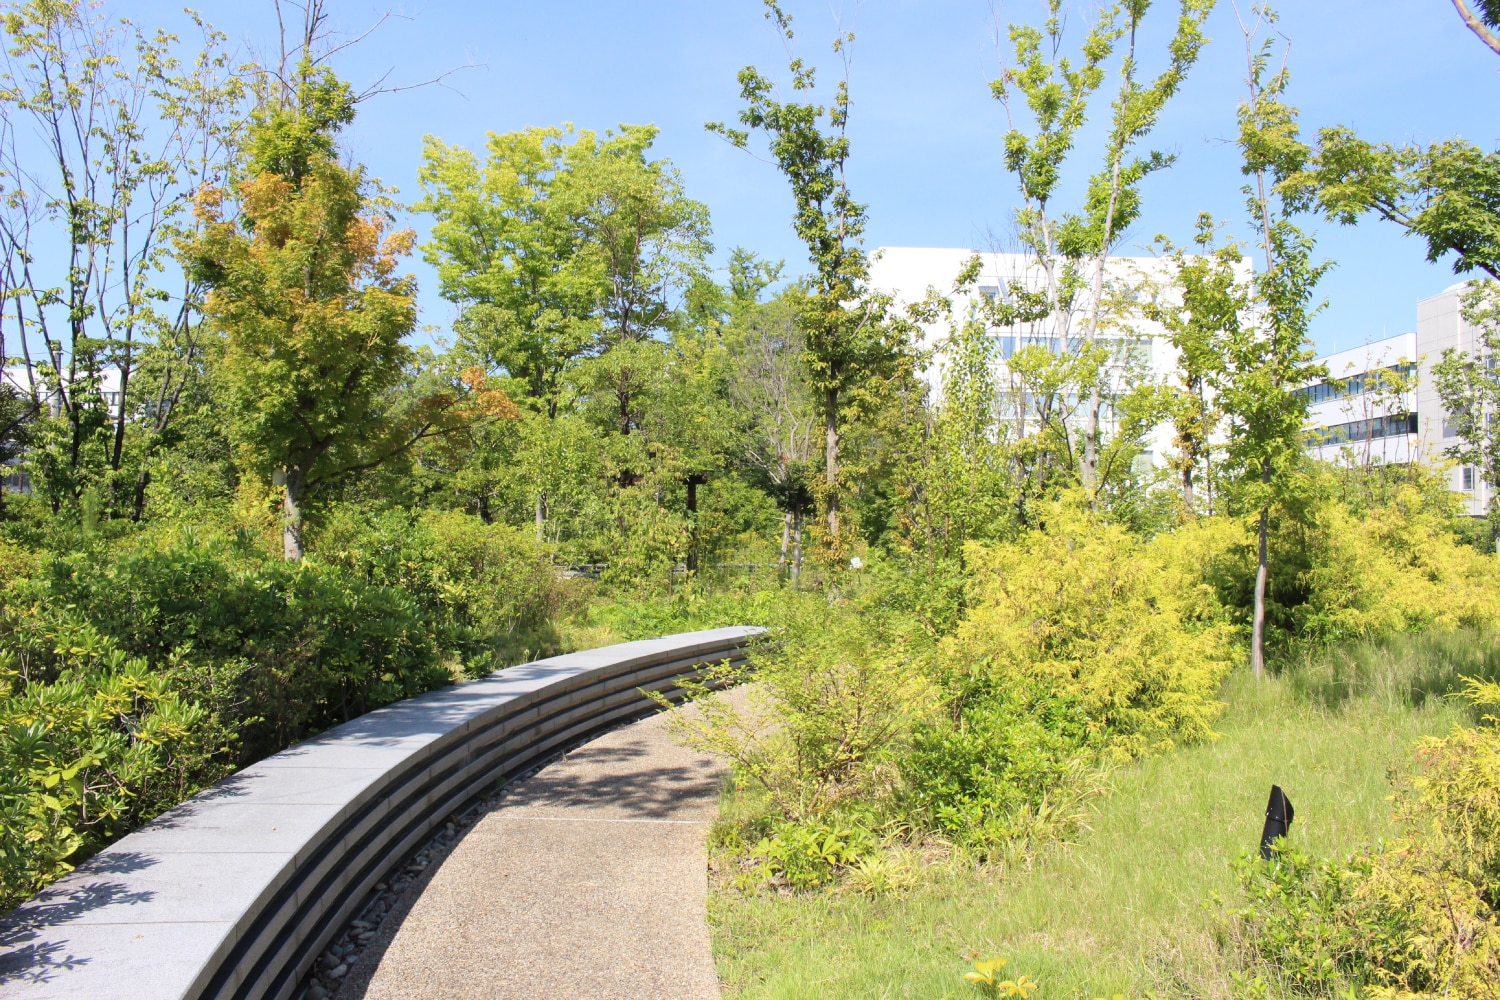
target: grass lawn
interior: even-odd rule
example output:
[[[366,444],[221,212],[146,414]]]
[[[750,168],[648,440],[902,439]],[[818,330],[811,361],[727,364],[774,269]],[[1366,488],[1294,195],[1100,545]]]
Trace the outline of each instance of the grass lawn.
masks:
[[[1289,841],[1313,855],[1339,854],[1388,834],[1388,770],[1408,764],[1414,741],[1469,719],[1458,706],[1423,692],[1450,686],[1430,668],[1434,655],[1448,667],[1490,666],[1491,652],[1463,648],[1473,637],[1443,640],[1417,639],[1319,662],[1281,679],[1230,678],[1219,740],[1146,760],[1114,774],[1111,794],[1097,801],[1089,827],[1071,844],[1052,846],[1029,868],[999,878],[972,873],[944,877],[904,894],[870,898],[851,894],[743,895],[726,888],[715,891],[710,902],[717,967],[728,996],[747,998],[956,998],[976,995],[961,978],[972,955],[1009,957],[1006,975],[1029,974],[1042,984],[1038,999],[1157,995],[1226,996],[1229,970],[1214,942],[1217,909],[1207,903],[1214,892],[1235,899],[1231,860],[1257,846],[1270,785],[1280,783],[1297,808]]]

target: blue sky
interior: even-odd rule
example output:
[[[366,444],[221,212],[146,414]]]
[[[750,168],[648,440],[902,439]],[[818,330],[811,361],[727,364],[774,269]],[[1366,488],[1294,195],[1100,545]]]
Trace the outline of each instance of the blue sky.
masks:
[[[391,83],[414,82],[472,62],[447,85],[378,97],[364,105],[349,138],[351,150],[373,173],[414,201],[422,135],[478,148],[486,133],[568,121],[599,130],[623,122],[659,125],[658,152],[677,164],[690,195],[710,206],[720,260],[738,245],[801,269],[806,258],[790,227],[791,196],[772,166],[703,131],[704,121],[734,118],[739,106],[735,73],[748,63],[772,73],[784,69],[785,53],[756,0],[534,3],[433,0],[401,7],[407,19],[393,20],[341,57],[336,68],[359,87],[392,70]],[[998,71],[995,25],[1040,18],[1042,0],[787,0],[796,21],[798,54],[824,62],[838,20],[854,32],[852,189],[870,208],[869,245],[987,246],[1007,232],[1015,188],[999,159],[1004,116],[986,88]],[[1292,40],[1293,99],[1307,127],[1347,123],[1371,139],[1426,141],[1455,134],[1494,148],[1500,62],[1468,32],[1444,0],[1284,0],[1280,30]],[[1231,232],[1246,233],[1233,138],[1235,106],[1243,91],[1244,49],[1235,10],[1223,1],[1207,26],[1211,41],[1182,94],[1167,110],[1152,145],[1179,154],[1177,166],[1145,184],[1145,215],[1131,241],[1144,246],[1159,232],[1186,240],[1200,210],[1231,220]],[[1422,244],[1373,219],[1353,229],[1316,222],[1322,254],[1338,262],[1322,288],[1330,306],[1313,323],[1318,349],[1331,352],[1415,327],[1415,302],[1457,281],[1447,263],[1426,264]],[[204,13],[245,50],[272,45],[274,24],[269,0],[199,0]],[[149,23],[174,21],[178,4],[148,0],[116,0],[110,8]],[[383,9],[362,0],[335,1],[333,11],[345,30],[362,31]],[[1156,0],[1151,16],[1160,30],[1145,42],[1146,68],[1155,69],[1176,4]],[[452,311],[435,293],[435,278],[420,265],[425,322],[446,328]],[[1098,144],[1084,139],[1073,191]]]

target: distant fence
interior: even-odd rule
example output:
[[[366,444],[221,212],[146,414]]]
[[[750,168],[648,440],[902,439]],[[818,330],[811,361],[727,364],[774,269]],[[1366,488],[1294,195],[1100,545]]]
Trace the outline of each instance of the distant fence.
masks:
[[[769,562],[744,562],[734,563],[719,563],[703,564],[697,572],[715,572],[728,575],[739,573],[752,574],[759,570],[781,571],[788,567],[784,564]],[[588,564],[555,564],[554,569],[564,577],[598,579],[608,567],[609,563],[590,563]],[[685,563],[678,563],[671,568],[672,576],[684,576],[689,572]]]
[[[114,844],[5,918],[0,927],[0,997],[128,1000],[289,998],[324,947],[359,910],[377,882],[459,808],[498,780],[522,774],[560,751],[658,707],[643,690],[682,700],[682,681],[699,677],[711,663],[743,661],[754,628],[726,628],[616,645],[524,664],[379,709],[248,767]]]

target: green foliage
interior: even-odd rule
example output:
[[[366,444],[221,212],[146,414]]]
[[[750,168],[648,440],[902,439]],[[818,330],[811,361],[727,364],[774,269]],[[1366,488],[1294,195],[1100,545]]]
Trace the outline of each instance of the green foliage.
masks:
[[[836,820],[814,817],[798,822],[783,820],[773,823],[769,835],[758,842],[750,852],[750,857],[760,864],[762,876],[775,884],[784,884],[799,890],[816,889],[835,881],[843,871],[870,856],[877,846],[876,839],[870,831],[857,825],[843,825]]]
[[[70,520],[142,516],[151,459],[169,444],[177,395],[198,377],[200,289],[173,266],[171,248],[198,225],[189,210],[199,186],[219,182],[242,130],[245,83],[225,50],[225,37],[192,11],[185,12],[197,38],[188,44],[166,29],[146,27],[79,0],[38,0],[7,4],[3,14],[4,52],[0,59],[0,116],[11,130],[0,160],[5,210],[0,216],[0,254],[7,262],[0,284],[8,319],[0,354],[23,389],[38,424],[25,463],[33,488],[58,515],[66,509]],[[116,401],[105,401],[101,382],[107,370],[118,375]]]
[[[1100,742],[1076,699],[1054,696],[1043,685],[1020,682],[1008,690],[966,690],[955,705],[957,718],[917,722],[912,734],[910,751],[900,759],[904,796],[909,796],[910,810],[924,825],[983,856],[992,849],[1006,850],[1017,842],[1039,844],[1068,829],[1077,818],[1076,801],[1090,790]]]
[[[1272,616],[1286,637],[1296,641],[1323,642],[1393,633],[1463,628],[1487,630],[1500,626],[1500,577],[1496,576],[1493,558],[1460,543],[1449,533],[1444,508],[1433,509],[1415,486],[1401,486],[1389,504],[1356,511],[1333,499],[1324,499],[1311,505],[1304,521],[1281,523],[1275,537],[1289,564],[1272,589]]]
[[[396,392],[417,365],[417,355],[402,341],[416,327],[416,280],[396,270],[416,242],[413,230],[393,230],[389,208],[371,189],[360,168],[343,166],[332,158],[332,133],[352,119],[352,99],[346,85],[304,59],[293,97],[264,108],[250,130],[248,177],[231,190],[206,184],[195,201],[203,230],[180,244],[187,272],[208,288],[204,315],[219,338],[212,375],[227,434],[245,473],[270,478],[283,492],[284,556],[301,559],[305,493],[319,485],[383,464],[426,438],[452,433],[478,420],[516,415],[501,390],[488,386],[482,372],[465,371],[406,400]],[[234,196],[240,213],[227,218],[224,205]]]
[[[1249,853],[1237,861],[1235,871],[1246,904],[1229,912],[1233,941],[1275,972],[1271,975],[1313,995],[1342,996],[1345,983],[1359,986],[1381,982],[1382,976],[1410,959],[1408,942],[1415,928],[1407,910],[1384,908],[1358,891],[1374,870],[1370,854],[1357,854],[1342,862],[1316,861],[1295,850],[1279,845],[1269,863]]]
[[[1127,400],[1139,379],[1131,369],[1129,350],[1109,349],[1098,341],[1102,327],[1120,327],[1120,305],[1105,280],[1106,260],[1142,212],[1141,182],[1150,174],[1169,167],[1176,157],[1154,151],[1137,156],[1136,149],[1153,131],[1167,102],[1177,93],[1207,40],[1201,30],[1214,0],[1181,0],[1175,29],[1167,45],[1168,66],[1143,87],[1136,44],[1151,2],[1116,2],[1103,8],[1080,44],[1078,64],[1063,54],[1067,20],[1062,0],[1049,0],[1044,26],[1010,25],[1015,64],[990,84],[992,95],[1004,104],[1011,126],[1004,139],[1006,169],[1017,177],[1022,203],[1014,218],[1022,246],[1034,259],[1040,289],[1028,278],[1010,279],[1006,295],[993,297],[983,308],[991,324],[1005,330],[1027,325],[1082,344],[1053,359],[1038,346],[1032,358],[1010,358],[1010,368],[1052,375],[1049,395],[1058,392],[1081,411],[1080,452],[1075,457],[1080,483],[1093,497],[1110,473],[1101,438],[1101,418],[1107,403],[1129,423]],[[1067,158],[1072,153],[1109,63],[1118,51],[1119,84],[1097,171],[1089,179],[1079,208],[1059,213],[1052,206]],[[1018,127],[1017,93],[1034,123],[1034,136]],[[1113,450],[1130,453],[1136,434],[1121,432]]]
[[[853,199],[846,172],[851,149],[847,131],[851,105],[847,73],[836,85],[829,105],[779,98],[773,81],[750,66],[738,73],[744,107],[738,118],[746,131],[711,122],[707,127],[741,149],[748,148],[750,129],[765,133],[772,158],[790,186],[795,206],[793,224],[814,269],[809,294],[795,299],[813,396],[824,425],[824,475],[817,489],[828,515],[818,530],[825,556],[835,565],[847,558],[856,535],[842,512],[855,485],[841,450],[850,426],[878,404],[881,385],[911,366],[906,328],[886,317],[886,301],[867,287],[868,259],[862,245],[867,208]],[[816,68],[791,55],[788,68],[793,93],[810,95],[816,88]],[[792,20],[776,0],[765,0],[766,14],[790,48],[793,39]],[[853,33],[839,32],[831,47],[846,60]]]
[[[247,174],[253,178],[265,173],[280,176],[299,187],[312,171],[336,160],[336,136],[355,119],[357,101],[350,85],[336,76],[329,67],[316,65],[309,54],[304,53],[287,85],[294,91],[285,99],[263,101],[253,112],[245,149]]]
[[[524,386],[522,396],[551,417],[568,404],[568,376],[589,357],[619,343],[644,340],[674,323],[667,294],[692,282],[710,248],[707,208],[686,197],[671,162],[647,158],[658,131],[654,127],[622,125],[618,134],[552,127],[489,135],[483,162],[471,151],[427,137],[420,177],[425,196],[415,207],[434,216],[432,239],[422,250],[437,268],[443,295],[462,310],[456,329],[461,349],[485,368],[498,368]]]
[[[1238,867],[1247,904],[1231,914],[1233,934],[1253,971],[1265,967],[1312,995],[1335,996],[1344,984],[1369,987],[1365,994],[1373,1000],[1413,1000],[1432,997],[1489,998],[1500,975],[1500,925],[1496,916],[1500,895],[1500,730],[1491,717],[1478,728],[1458,727],[1445,737],[1424,739],[1417,748],[1418,769],[1398,782],[1395,801],[1404,836],[1340,861],[1313,862],[1298,853],[1282,851],[1268,863],[1246,858]],[[1467,699],[1480,704],[1500,704],[1500,684],[1468,680]]]
[[[0,883],[0,907],[11,908],[108,843],[228,772],[225,742],[232,734],[185,694],[185,677],[178,671],[153,669],[144,658],[130,657],[94,627],[69,614],[45,620],[28,608],[9,604],[0,610]]]
[[[701,700],[699,713],[678,723],[691,744],[730,760],[743,780],[764,791],[777,817],[802,822],[826,813],[840,803],[861,796],[877,796],[886,779],[885,766],[901,752],[910,722],[931,704],[934,691],[922,667],[926,645],[902,635],[902,621],[871,608],[858,608],[810,595],[788,603],[777,630],[755,652],[754,683],[744,709],[718,699]],[[712,675],[708,684],[723,685],[750,680],[748,668],[724,668]]]
[[[70,620],[82,620],[129,655],[176,665],[187,678],[188,689],[239,736],[238,758],[246,763],[373,708],[450,682],[432,626],[422,618],[415,601],[402,591],[369,583],[336,566],[312,562],[300,567],[269,558],[245,538],[169,531],[45,560],[37,577],[14,584],[11,607],[23,613],[30,657],[55,673],[61,664],[44,637]]]
[[[1130,752],[1206,738],[1221,707],[1217,690],[1233,661],[1231,633],[1203,576],[1202,550],[1223,544],[1220,524],[1194,525],[1143,543],[1069,499],[1051,506],[1045,529],[1031,531],[1014,542],[970,547],[969,562],[974,571],[973,600],[966,620],[945,647],[945,657],[959,675],[991,679],[1000,686],[1012,678],[1042,685],[1079,706],[1097,733],[1119,738]]]
[[[472,676],[561,651],[555,624],[568,597],[554,570],[546,564],[529,532],[497,524],[486,524],[471,515],[450,511],[411,512],[397,509],[374,513],[346,507],[333,510],[317,536],[324,561],[376,587],[409,595],[440,648],[458,654],[464,674]]]

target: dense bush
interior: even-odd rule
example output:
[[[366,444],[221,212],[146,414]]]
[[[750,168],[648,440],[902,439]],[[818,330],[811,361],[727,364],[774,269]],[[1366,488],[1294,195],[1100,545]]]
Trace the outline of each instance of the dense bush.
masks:
[[[1284,528],[1289,544],[1283,550],[1292,553],[1291,573],[1285,573],[1272,593],[1275,621],[1290,638],[1319,643],[1426,629],[1493,628],[1500,624],[1500,576],[1493,556],[1464,543],[1449,530],[1449,515],[1413,485],[1396,488],[1389,504],[1357,510],[1332,497],[1318,501],[1306,523]]]
[[[1010,842],[1041,839],[1052,821],[1072,818],[1058,813],[1073,793],[1088,788],[1088,772],[1096,766],[1101,743],[1076,699],[1055,695],[1039,684],[1018,682],[1003,687],[972,688],[951,710],[954,718],[918,721],[913,730],[910,749],[901,760],[905,805],[924,826],[982,854]]]
[[[263,553],[250,538],[175,530],[137,536],[103,551],[91,548],[46,560],[36,577],[13,584],[10,602],[46,629],[63,613],[85,620],[127,654],[178,670],[194,695],[238,736],[238,759],[245,763],[371,709],[451,681],[435,632],[411,597],[399,589],[369,583],[345,569],[311,560],[293,564]]]
[[[1500,978],[1500,727],[1490,717],[1481,727],[1460,727],[1446,737],[1425,740],[1417,750],[1418,768],[1396,786],[1396,813],[1404,828],[1401,838],[1342,860],[1314,862],[1293,851],[1281,851],[1269,862],[1246,858],[1239,868],[1246,904],[1233,912],[1229,927],[1255,977],[1278,979],[1300,992],[1318,996],[1344,996],[1347,987],[1363,987],[1370,1000],[1426,1000],[1440,996],[1466,1000],[1494,997]],[[1476,703],[1500,704],[1500,685],[1470,680],[1467,694]]]
[[[468,676],[555,653],[562,645],[555,624],[569,597],[553,569],[543,560],[530,530],[483,522],[476,517],[453,511],[412,512],[396,508],[375,514],[346,506],[328,517],[319,539],[320,561],[339,567],[370,584],[409,594],[442,649],[457,653]]]
[[[1146,543],[1070,501],[1052,506],[1045,526],[1014,542],[972,547],[967,554],[973,570],[972,601],[967,617],[943,651],[952,672],[962,677],[991,678],[1002,687],[1014,678],[1038,685],[1075,702],[1087,715],[1091,726],[1130,752],[1208,736],[1220,708],[1218,687],[1232,664],[1231,629],[1221,618],[1199,561],[1199,549],[1216,547],[1217,524],[1196,525]]]
[[[293,564],[266,552],[254,537],[165,526],[111,539],[86,535],[73,550],[49,554],[0,543],[0,821],[0,905],[14,904],[104,845],[233,769],[378,706],[449,683],[461,668],[471,674],[554,650],[559,642],[552,625],[562,597],[554,575],[522,532],[453,512],[387,513],[362,522],[356,511],[341,511],[327,521],[320,557]]]
[[[0,636],[0,908],[12,907],[67,871],[77,861],[223,775],[229,769],[224,747],[230,734],[201,706],[183,697],[183,678],[177,671],[152,669],[143,658],[127,656],[89,624],[63,618],[46,623],[7,607]]]
[[[754,680],[742,708],[722,699],[702,701],[698,715],[680,722],[693,744],[732,760],[743,780],[753,783],[769,800],[779,817],[798,822],[814,820],[846,800],[879,795],[891,775],[887,766],[904,751],[912,720],[928,713],[935,693],[923,665],[925,652],[904,642],[891,623],[872,610],[809,595],[787,601],[780,626],[753,650],[755,667],[723,668],[711,679],[715,684]]]

